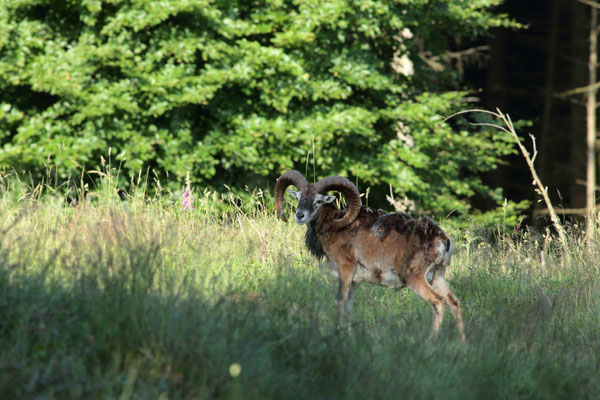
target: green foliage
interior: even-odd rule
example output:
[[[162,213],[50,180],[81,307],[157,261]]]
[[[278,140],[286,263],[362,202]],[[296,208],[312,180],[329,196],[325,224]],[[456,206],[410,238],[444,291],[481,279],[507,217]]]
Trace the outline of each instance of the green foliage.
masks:
[[[121,164],[123,180],[147,167],[181,181],[189,171],[195,183],[220,190],[224,184],[242,189],[244,185],[269,187],[280,173],[293,167],[302,170],[311,153],[316,177],[340,173],[358,182],[363,190],[372,185],[373,195],[381,200],[390,183],[396,195],[407,195],[428,212],[469,211],[469,198],[479,195],[501,201],[503,196],[483,185],[477,174],[494,168],[510,148],[502,136],[465,126],[452,128],[441,119],[466,105],[460,88],[451,67],[435,72],[422,59],[423,54],[433,57],[447,50],[449,37],[483,35],[492,27],[518,25],[489,10],[501,0],[428,0],[245,1],[173,0],[99,1],[20,0],[0,4],[0,165],[30,171],[39,179],[48,164],[53,166],[58,177],[65,179],[81,168],[96,169],[111,147],[114,163]],[[403,56],[410,60],[415,73],[400,74],[392,66],[393,60]]]
[[[509,232],[505,235],[466,230],[447,227],[457,249],[447,275],[454,292],[462,301],[468,343],[461,343],[448,312],[437,340],[430,340],[431,307],[409,290],[395,291],[364,284],[357,289],[352,332],[336,331],[335,303],[336,281],[306,253],[303,242],[304,227],[279,221],[272,212],[235,213],[221,219],[213,216],[211,196],[197,197],[192,211],[183,211],[181,204],[155,196],[145,201],[115,202],[109,190],[81,200],[75,208],[46,195],[39,200],[23,194],[22,183],[4,179],[0,188],[0,394],[9,399],[155,398],[184,399],[396,399],[400,397],[420,399],[516,399],[591,399],[600,397],[600,341],[600,278],[598,245],[580,246],[584,233],[571,232],[566,250],[549,234]],[[229,372],[235,363],[242,367],[238,376]]]

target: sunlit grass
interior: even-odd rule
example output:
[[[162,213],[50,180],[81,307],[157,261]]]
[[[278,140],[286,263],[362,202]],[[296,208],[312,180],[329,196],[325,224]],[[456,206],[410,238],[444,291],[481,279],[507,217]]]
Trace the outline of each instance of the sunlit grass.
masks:
[[[572,228],[566,253],[551,234],[531,232],[506,234],[454,228],[449,221],[443,222],[457,248],[447,279],[464,306],[467,344],[460,344],[451,314],[447,313],[439,339],[429,340],[430,307],[408,290],[394,291],[363,284],[357,292],[352,331],[336,331],[334,301],[337,283],[303,248],[304,228],[277,220],[256,192],[252,206],[205,191],[193,191],[193,210],[182,205],[182,193],[163,192],[149,197],[140,183],[126,193],[108,185],[79,193],[70,198],[6,178],[0,188],[0,392],[7,398],[317,398],[440,398],[449,399],[508,398],[590,398],[599,397],[600,317],[600,246],[586,246],[578,229]]]

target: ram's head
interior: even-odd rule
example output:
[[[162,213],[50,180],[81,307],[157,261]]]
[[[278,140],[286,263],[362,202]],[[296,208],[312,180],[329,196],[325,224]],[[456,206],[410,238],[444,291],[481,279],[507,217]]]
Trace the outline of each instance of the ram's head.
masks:
[[[301,173],[295,170],[290,170],[279,177],[275,187],[275,197],[277,212],[281,219],[286,220],[283,208],[283,194],[288,186],[293,185],[297,187],[299,191],[290,191],[290,193],[297,201],[297,206],[295,215],[295,219],[298,224],[306,224],[317,217],[324,204],[331,203],[335,200],[335,196],[326,194],[330,191],[338,191],[344,194],[348,200],[348,209],[342,218],[331,221],[333,228],[338,229],[346,226],[352,223],[356,218],[360,211],[361,203],[360,194],[352,182],[345,178],[337,176],[330,176],[322,179],[314,184],[310,184]]]

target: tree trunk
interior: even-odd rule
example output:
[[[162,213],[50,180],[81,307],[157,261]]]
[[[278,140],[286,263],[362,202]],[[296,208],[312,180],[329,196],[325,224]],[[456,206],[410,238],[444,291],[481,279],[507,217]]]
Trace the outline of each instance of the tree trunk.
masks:
[[[559,28],[558,23],[560,7],[560,0],[555,0],[550,2],[550,10],[549,39],[546,50],[546,74],[544,92],[544,99],[542,125],[540,135],[539,172],[543,181],[547,182],[551,175],[549,166],[550,152],[552,151],[551,140],[551,127],[553,122],[553,100],[555,89],[554,85],[556,70],[556,50],[558,42],[558,32]],[[544,203],[537,201],[534,205],[535,210],[539,210],[544,207]],[[538,226],[539,222],[534,219],[534,225]]]
[[[587,151],[586,142],[586,116],[585,109],[582,104],[570,103],[570,117],[571,121],[570,132],[570,161],[567,165],[570,183],[569,204],[571,208],[586,208],[585,188],[579,182],[584,180],[587,165],[585,155]],[[587,42],[589,38],[589,32],[588,25],[583,23],[588,21],[589,15],[589,7],[577,1],[566,2],[571,8],[571,22],[570,53],[573,60],[570,64],[570,88],[578,88],[586,86],[588,82],[589,74],[587,67],[589,47]]]
[[[596,185],[595,151],[596,141],[596,89],[590,89],[587,94],[587,104],[586,108],[587,116],[587,156],[586,179],[586,207],[587,211],[586,228],[586,236],[589,240],[594,238],[596,209],[595,193]],[[596,83],[597,53],[597,39],[598,17],[598,11],[596,7],[591,7],[589,47],[589,60],[588,64],[589,80],[589,85],[593,85]]]
[[[544,105],[542,126],[540,138],[541,142],[540,163],[540,171],[543,179],[547,170],[548,157],[546,149],[549,148],[548,143],[550,132],[552,112],[552,102],[554,94],[555,64],[558,30],[559,0],[551,1],[550,10],[549,41],[547,46],[546,69],[546,74],[544,96]]]

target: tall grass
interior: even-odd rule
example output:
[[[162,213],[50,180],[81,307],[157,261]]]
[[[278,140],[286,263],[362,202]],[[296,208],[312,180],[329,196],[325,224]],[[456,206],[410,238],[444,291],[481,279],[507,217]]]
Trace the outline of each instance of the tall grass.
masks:
[[[448,312],[439,339],[428,339],[431,308],[409,291],[392,291],[364,284],[357,290],[354,321],[351,331],[336,331],[334,299],[337,283],[303,248],[304,228],[281,222],[263,206],[259,195],[254,205],[223,214],[223,200],[210,193],[194,193],[194,210],[184,210],[178,197],[165,193],[149,198],[142,189],[118,196],[110,185],[97,188],[95,196],[82,192],[73,206],[60,195],[37,196],[35,189],[13,179],[0,185],[0,397],[17,399],[146,398],[156,399],[379,398],[475,399],[484,398],[562,399],[600,397],[600,295],[599,246],[583,246],[583,235],[572,226],[566,253],[550,234],[531,232],[505,234],[446,226],[458,248],[447,278],[463,304],[468,343],[462,345]]]

